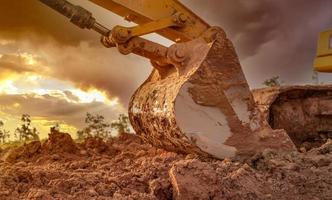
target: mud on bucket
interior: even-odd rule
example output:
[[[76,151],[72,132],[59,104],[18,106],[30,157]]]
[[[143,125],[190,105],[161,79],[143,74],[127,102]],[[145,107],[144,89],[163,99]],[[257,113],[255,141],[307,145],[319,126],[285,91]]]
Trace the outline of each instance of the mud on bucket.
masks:
[[[293,149],[294,145],[284,131],[272,131],[267,122],[261,115],[254,103],[253,97],[243,73],[233,46],[221,29],[214,29],[209,33],[191,42],[175,44],[169,48],[169,52],[181,52],[184,57],[180,64],[166,67],[162,70],[154,69],[149,77],[138,89],[132,97],[129,110],[129,116],[134,129],[144,140],[156,146],[172,151],[188,153],[197,153],[201,155],[222,158],[245,154],[253,154],[266,148]]]

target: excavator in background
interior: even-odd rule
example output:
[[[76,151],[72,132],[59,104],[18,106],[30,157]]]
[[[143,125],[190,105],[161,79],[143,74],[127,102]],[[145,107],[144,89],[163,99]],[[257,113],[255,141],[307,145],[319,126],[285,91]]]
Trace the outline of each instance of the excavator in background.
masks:
[[[326,30],[328,31],[321,32],[319,36],[318,44],[317,49],[317,56],[315,60],[314,61],[314,67],[316,71],[321,72],[326,72],[331,73],[332,71],[332,30]]]
[[[268,149],[291,151],[297,148],[303,148],[303,144],[307,144],[307,148],[327,138],[332,130],[332,86],[298,86],[280,87],[251,91],[243,72],[235,50],[231,42],[222,28],[211,26],[177,0],[89,0],[92,2],[122,17],[126,20],[138,24],[132,27],[116,26],[112,28],[107,28],[96,21],[90,12],[79,6],[74,5],[64,0],[39,0],[43,3],[67,17],[73,23],[81,28],[92,29],[102,35],[102,44],[109,48],[117,48],[120,53],[126,55],[132,53],[149,59],[153,68],[151,74],[132,96],[129,107],[129,118],[136,133],[145,141],[162,148],[172,151],[187,153],[194,153],[204,156],[211,156],[221,159],[227,157],[252,155]],[[141,37],[151,33],[156,33],[174,42],[169,48]]]

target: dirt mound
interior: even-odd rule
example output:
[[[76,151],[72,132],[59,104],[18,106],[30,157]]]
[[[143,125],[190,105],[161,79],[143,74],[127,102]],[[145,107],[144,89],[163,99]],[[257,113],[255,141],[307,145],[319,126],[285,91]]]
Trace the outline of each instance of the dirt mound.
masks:
[[[302,153],[294,152],[286,154],[282,154],[267,150],[261,154],[257,155],[251,159],[249,163],[242,163],[229,160],[220,161],[204,162],[197,160],[183,160],[176,163],[170,170],[170,175],[173,187],[174,196],[178,199],[281,199],[331,199],[332,195],[332,177],[331,173],[332,167],[332,153],[331,155],[332,142],[328,141],[326,144],[319,148],[306,153]]]
[[[41,146],[41,142],[39,141],[33,141],[20,147],[11,149],[6,153],[3,159],[8,162],[14,162],[18,160],[30,159],[40,152]]]
[[[56,132],[51,132],[47,140],[42,143],[39,141],[34,141],[26,143],[22,146],[15,148],[9,149],[2,158],[4,161],[13,163],[14,162],[22,161],[29,162],[33,162],[41,158],[46,156],[46,160],[48,159],[47,156],[54,157],[52,158],[58,157],[62,154],[66,153],[70,155],[75,155],[79,150],[76,143],[73,140],[70,135],[66,133]]]
[[[332,85],[306,85],[302,86],[292,86],[270,87],[259,89],[253,91],[254,98],[260,110],[273,129],[284,129],[298,149],[302,151],[307,151],[313,148],[316,148],[324,144],[328,139],[332,139],[332,118],[331,111]]]
[[[156,148],[144,143],[135,135],[125,134],[118,138],[105,142],[96,138],[90,138],[80,144],[76,144],[65,134],[58,133],[51,136],[44,144],[33,143],[9,151],[24,152],[9,161],[0,161],[0,199],[138,199],[289,199],[331,199],[332,193],[332,144],[331,140],[322,146],[303,153],[295,152],[283,154],[268,150],[251,158],[247,163],[226,159],[225,160],[203,159],[193,155],[181,155]]]
[[[53,153],[77,153],[78,149],[75,142],[73,140],[69,134],[65,133],[57,132],[58,131],[53,131],[53,132],[49,134],[49,136],[48,140],[44,143],[43,144],[42,149],[43,147],[43,152],[46,153],[52,154]]]

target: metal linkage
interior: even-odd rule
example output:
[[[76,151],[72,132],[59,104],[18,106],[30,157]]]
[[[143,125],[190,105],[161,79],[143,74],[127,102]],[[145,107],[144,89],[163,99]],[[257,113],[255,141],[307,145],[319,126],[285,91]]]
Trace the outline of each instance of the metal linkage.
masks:
[[[187,17],[183,14],[181,12],[170,17],[165,18],[157,20],[131,27],[115,26],[112,30],[112,39],[118,43],[124,43],[131,39],[131,38],[144,35],[155,32],[170,27],[183,27],[187,21]]]
[[[83,29],[93,29],[103,36],[101,41],[104,46],[109,48],[112,47],[117,47],[120,53],[126,55],[132,53],[149,59],[161,66],[166,66],[173,63],[178,60],[169,58],[178,58],[171,53],[173,52],[166,47],[157,43],[145,39],[137,36],[143,35],[170,27],[183,27],[187,20],[186,15],[179,13],[177,13],[170,17],[149,22],[132,27],[128,27],[116,26],[111,30],[98,23],[92,15],[92,13],[81,7],[72,4],[65,0],[39,0],[43,3],[70,19],[72,23]]]

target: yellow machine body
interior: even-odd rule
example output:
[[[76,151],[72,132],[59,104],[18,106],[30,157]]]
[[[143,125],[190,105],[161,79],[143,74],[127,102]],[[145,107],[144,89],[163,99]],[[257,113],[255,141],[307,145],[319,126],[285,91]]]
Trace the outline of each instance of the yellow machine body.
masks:
[[[314,61],[314,69],[319,72],[327,72],[331,73],[332,71],[332,29],[330,30],[328,30],[321,33],[320,34],[318,42],[317,52],[317,56],[315,60]]]

